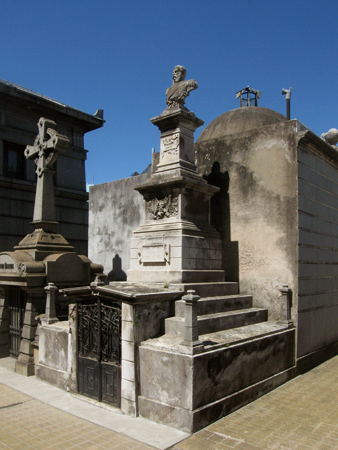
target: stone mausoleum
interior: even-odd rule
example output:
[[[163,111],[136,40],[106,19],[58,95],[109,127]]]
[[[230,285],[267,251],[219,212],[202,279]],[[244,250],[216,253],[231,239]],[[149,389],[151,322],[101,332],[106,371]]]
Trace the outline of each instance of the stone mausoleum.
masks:
[[[198,302],[198,331],[206,353],[191,357],[191,390],[171,381],[189,378],[189,371],[176,344],[183,332],[184,301],[176,301],[175,309],[165,321],[162,336],[140,343],[138,356],[140,360],[139,388],[136,395],[139,414],[187,430],[194,430],[266,392],[286,380],[313,367],[337,352],[338,330],[336,321],[338,280],[335,270],[337,251],[335,232],[338,222],[337,198],[338,151],[335,143],[316,135],[296,119],[291,120],[276,111],[258,106],[259,92],[248,88],[243,90],[253,97],[250,101],[242,101],[242,107],[220,115],[202,131],[194,147],[197,172],[210,184],[220,189],[210,199],[211,224],[220,235],[222,252],[221,268],[230,291],[214,291],[201,285],[190,286],[201,298]],[[153,154],[152,173],[145,174],[92,187],[90,195],[89,230],[89,254],[92,259],[103,264],[110,280],[125,280],[136,265],[128,257],[129,250],[137,258],[142,251],[135,252],[135,236],[149,221],[149,205],[139,193],[154,179],[164,146],[161,140],[161,152]],[[215,295],[235,302],[230,306],[216,306]],[[128,221],[118,213],[122,210],[130,211]],[[117,226],[111,230],[107,222],[112,216]],[[161,285],[175,288],[168,277]],[[210,319],[219,321],[219,325],[206,325]],[[241,320],[248,312],[251,317]]]
[[[338,289],[336,228],[338,224],[337,188],[338,154],[336,145],[317,136],[297,120],[258,105],[259,91],[247,88],[239,92],[242,106],[218,117],[204,129],[194,145],[194,131],[204,123],[184,105],[189,93],[197,88],[196,80],[185,80],[186,70],[181,66],[175,66],[172,87],[166,90],[166,109],[150,121],[160,129],[160,152],[153,155],[150,173],[90,188],[89,255],[94,263],[89,283],[60,282],[47,286],[45,317],[39,329],[35,366],[37,376],[60,387],[118,407],[126,414],[137,415],[190,432],[196,431],[275,388],[337,353],[338,338],[336,293]],[[69,307],[69,320],[57,321],[52,312],[56,299]],[[103,281],[99,264],[103,264],[108,279]],[[248,93],[248,101],[241,99],[244,92]]]

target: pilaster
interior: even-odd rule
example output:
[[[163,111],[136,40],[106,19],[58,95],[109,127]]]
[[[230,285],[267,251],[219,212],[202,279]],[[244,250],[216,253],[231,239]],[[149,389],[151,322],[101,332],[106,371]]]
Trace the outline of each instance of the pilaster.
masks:
[[[137,394],[136,371],[136,357],[137,343],[135,340],[135,310],[134,306],[123,302],[122,307],[122,328],[121,345],[122,349],[121,368],[121,411],[126,414],[133,416],[137,416]]]
[[[0,289],[0,358],[3,357],[9,356],[9,318],[8,299],[6,296],[4,289]]]
[[[20,345],[20,353],[15,365],[15,372],[19,373],[26,376],[31,376],[35,374],[34,348],[32,344],[35,339],[36,332],[38,323],[36,318],[38,314],[38,312],[36,308],[31,301],[27,301],[26,306],[24,318],[24,322],[22,332],[22,337]]]

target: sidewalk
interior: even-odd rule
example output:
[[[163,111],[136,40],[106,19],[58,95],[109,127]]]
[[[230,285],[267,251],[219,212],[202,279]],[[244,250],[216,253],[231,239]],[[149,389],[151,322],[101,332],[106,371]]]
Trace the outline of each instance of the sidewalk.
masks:
[[[226,450],[230,449],[243,450],[263,450],[267,449],[286,450],[333,450],[338,449],[338,355],[309,372],[294,379],[252,403],[211,425],[175,446],[174,450]]]
[[[177,450],[263,450],[267,449],[286,450],[331,450],[338,449],[338,355],[305,375],[300,376],[247,406],[222,419],[190,437],[185,433],[142,419],[125,416],[116,409],[93,404],[35,379],[35,377],[26,378],[0,367],[0,449],[61,449],[65,450],[82,449],[146,450],[171,448]],[[104,409],[110,409],[109,414]]]
[[[156,449],[163,450],[171,447],[190,434],[141,418],[135,418],[122,414],[118,409],[69,393],[36,379],[35,377],[25,377],[9,370],[13,364],[13,359],[9,358],[0,359],[0,449],[7,448],[18,450],[29,449],[39,449],[46,450],[53,449],[73,450],[86,449],[147,450]]]

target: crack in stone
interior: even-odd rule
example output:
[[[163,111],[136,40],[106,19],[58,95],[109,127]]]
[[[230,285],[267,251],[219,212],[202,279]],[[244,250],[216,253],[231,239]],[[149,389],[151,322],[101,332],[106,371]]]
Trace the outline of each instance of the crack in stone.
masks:
[[[12,407],[23,404],[25,402],[18,402],[16,403],[15,403],[3,406],[0,406],[0,409],[3,409]]]

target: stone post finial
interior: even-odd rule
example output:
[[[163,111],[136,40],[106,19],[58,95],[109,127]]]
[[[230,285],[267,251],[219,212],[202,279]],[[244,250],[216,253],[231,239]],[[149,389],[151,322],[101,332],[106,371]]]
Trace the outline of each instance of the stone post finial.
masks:
[[[90,286],[93,288],[100,286],[104,286],[105,284],[103,280],[107,276],[104,274],[97,274],[94,281],[92,282],[91,282]]]
[[[279,323],[287,325],[288,327],[292,327],[293,326],[293,322],[291,319],[292,296],[292,291],[287,284],[285,284],[280,288],[281,296],[281,305],[280,320],[277,322]]]
[[[185,301],[185,318],[184,341],[180,344],[190,348],[190,353],[197,353],[203,349],[203,344],[198,338],[198,333],[197,310],[197,302],[200,298],[195,292],[194,290],[188,290],[186,295],[181,298]]]
[[[54,232],[57,223],[55,219],[54,188],[53,182],[54,166],[58,153],[67,149],[69,145],[69,139],[65,136],[58,134],[56,130],[56,124],[54,121],[41,117],[38,123],[39,132],[36,138],[33,146],[28,145],[24,152],[27,159],[34,159],[36,166],[37,182],[33,220],[33,224],[36,230],[40,228],[47,232]]]
[[[48,283],[48,285],[44,288],[46,292],[46,302],[45,315],[41,322],[42,322],[42,325],[48,325],[59,321],[56,316],[56,308],[55,303],[56,293],[59,289],[53,284],[55,283]]]

